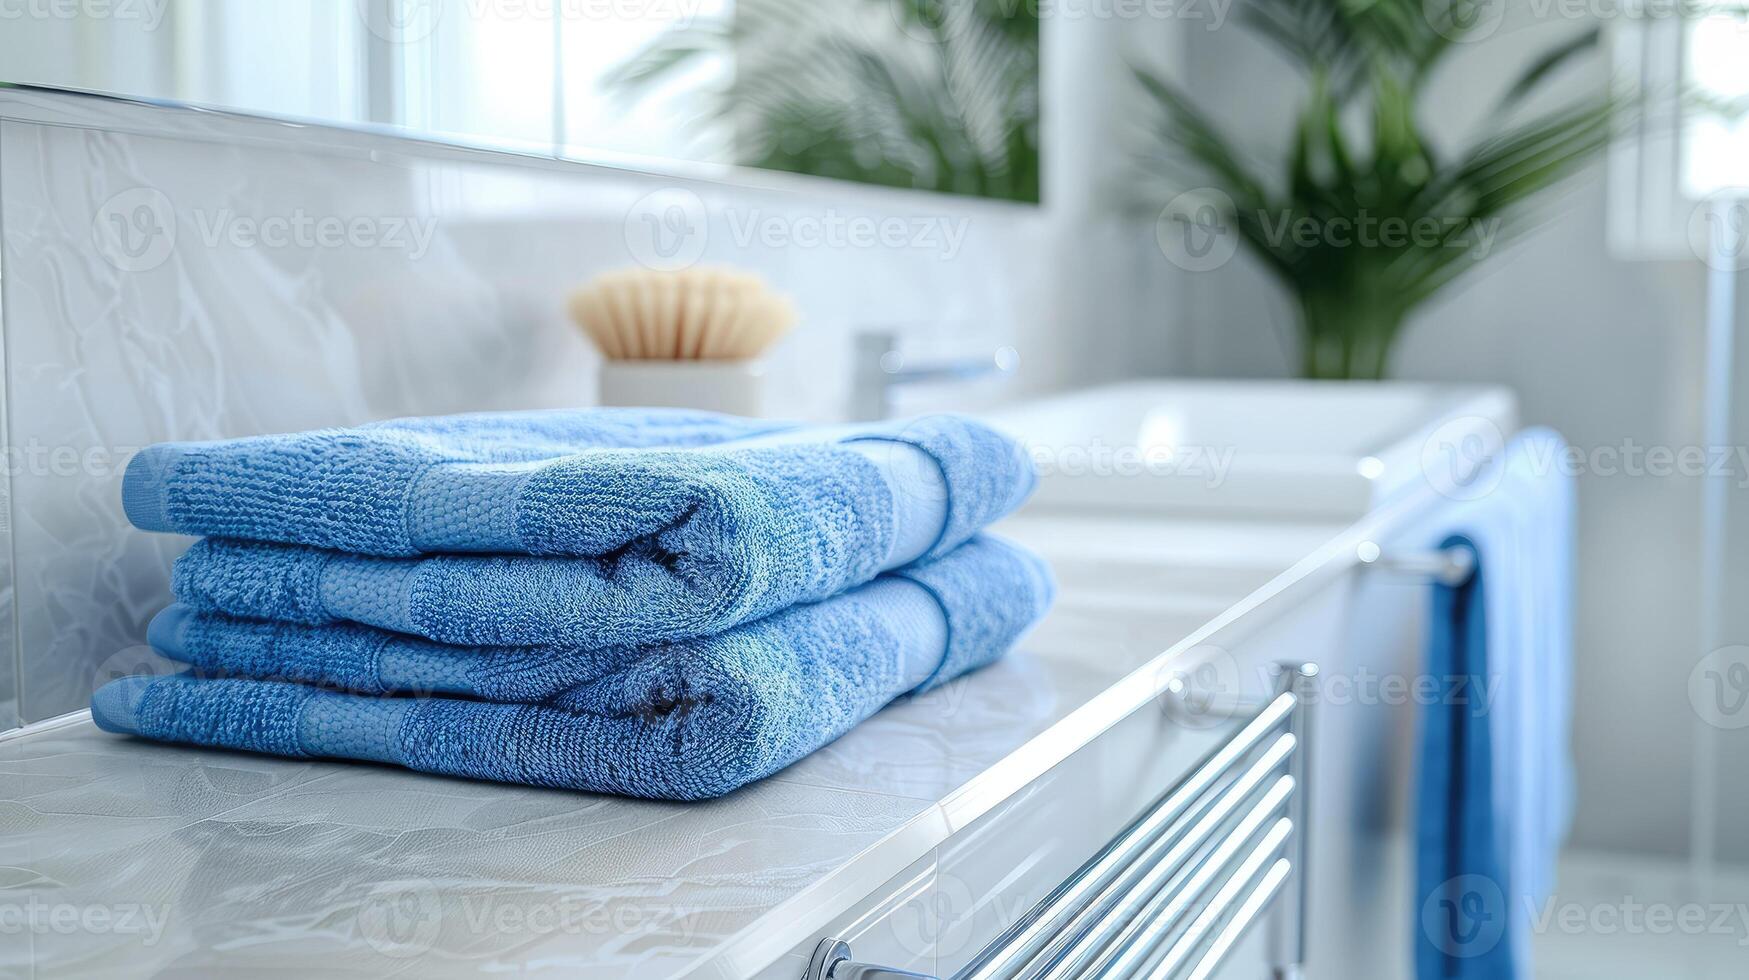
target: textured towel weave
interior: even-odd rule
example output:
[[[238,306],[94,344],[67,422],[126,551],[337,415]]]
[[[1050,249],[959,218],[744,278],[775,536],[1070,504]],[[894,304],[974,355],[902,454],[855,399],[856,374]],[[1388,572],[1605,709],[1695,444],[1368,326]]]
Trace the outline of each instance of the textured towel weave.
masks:
[[[716,634],[797,603],[818,601],[919,558],[938,557],[1019,505],[1035,482],[1021,447],[977,422],[939,415],[894,425],[805,430],[695,413],[589,411],[425,420],[210,444],[164,444],[140,453],[123,480],[129,515],[141,527],[220,535],[198,542],[177,563],[173,584],[178,599],[202,611],[311,624],[349,621],[463,645],[641,645]],[[609,439],[695,448],[600,448]],[[525,446],[514,438],[524,428],[533,432]]]
[[[719,534],[764,546],[823,532],[797,521],[814,508],[833,508],[831,520],[859,525],[843,546],[891,550],[893,527],[919,503],[902,474],[889,473],[854,445],[871,440],[910,445],[932,459],[945,486],[920,495],[944,494],[948,514],[931,553],[938,556],[1017,505],[1034,483],[1030,464],[1020,446],[967,417],[941,415],[899,423],[813,429],[704,413],[648,409],[587,409],[398,420],[359,427],[201,443],[167,443],[148,447],[131,460],[123,481],[124,508],[133,524],[147,530],[304,545],[362,555],[394,556],[462,552],[600,557],[651,544],[732,545]]]
[[[245,622],[178,609],[154,623],[154,641],[203,672],[245,675],[219,678],[190,675],[116,680],[94,695],[93,716],[106,730],[294,756],[325,756],[386,761],[430,772],[659,798],[694,799],[719,795],[777,770],[829,742],[897,696],[937,685],[995,659],[1044,613],[1053,594],[1048,572],[1030,552],[979,536],[941,559],[909,567],[822,603],[799,606],[710,638],[648,648],[587,651],[448,648],[358,627],[317,627]],[[438,691],[439,697],[372,697],[250,677],[274,676],[367,692]],[[495,703],[455,695],[521,702]]]
[[[758,421],[711,413],[655,409],[593,409],[476,414],[392,420],[355,427],[207,442],[164,443],[148,447],[130,460],[122,486],[123,505],[129,519],[143,530],[301,543],[368,554],[412,554],[421,551],[410,541],[410,500],[421,475],[437,469],[465,473],[498,465],[537,463],[606,448],[677,448],[720,445],[736,440],[795,428],[794,424]],[[471,517],[463,508],[448,518],[465,525]],[[442,513],[441,500],[431,508]]]

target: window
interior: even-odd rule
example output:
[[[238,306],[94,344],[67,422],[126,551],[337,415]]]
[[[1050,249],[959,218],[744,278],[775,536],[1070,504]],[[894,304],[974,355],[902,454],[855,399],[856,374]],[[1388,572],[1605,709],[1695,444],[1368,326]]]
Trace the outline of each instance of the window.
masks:
[[[1708,197],[1749,191],[1749,114],[1717,111],[1737,101],[1749,106],[1749,17],[1725,11],[1730,4],[1708,2],[1711,12],[1679,19],[1675,13],[1695,14],[1693,1],[1658,6],[1662,16],[1653,16],[1653,7],[1622,7],[1623,15],[1608,23],[1617,76],[1634,92],[1633,128],[1610,154],[1609,234],[1612,251],[1629,258],[1682,259],[1695,257],[1706,251]]]
[[[1713,13],[1687,24],[1684,84],[1700,98],[1723,105],[1749,103],[1749,19],[1738,15]],[[1689,197],[1700,198],[1726,187],[1749,188],[1749,117],[1699,111],[1690,114],[1683,128],[1683,190]]]

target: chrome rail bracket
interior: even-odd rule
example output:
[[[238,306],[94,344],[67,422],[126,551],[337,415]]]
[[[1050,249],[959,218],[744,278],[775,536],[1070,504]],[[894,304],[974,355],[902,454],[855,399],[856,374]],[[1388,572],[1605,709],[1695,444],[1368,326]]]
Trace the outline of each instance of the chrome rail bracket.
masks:
[[[1411,578],[1423,578],[1454,588],[1462,586],[1474,576],[1477,568],[1477,555],[1472,548],[1459,544],[1440,549],[1400,551],[1385,551],[1376,543],[1368,541],[1360,544],[1357,549],[1357,557],[1361,565]]]
[[[844,941],[829,937],[821,941],[816,947],[803,980],[938,980],[931,975],[874,965],[855,962],[849,945]]]
[[[1277,905],[1271,939],[1273,969],[1276,980],[1297,980],[1306,961],[1309,930],[1309,836],[1311,832],[1311,751],[1313,744],[1313,706],[1316,700],[1318,671],[1316,663],[1278,663],[1276,678],[1278,689],[1294,695],[1297,707],[1289,721],[1289,729],[1296,737],[1298,749],[1290,761],[1290,772],[1296,780],[1297,791],[1293,805],[1296,828],[1290,845],[1291,876],[1275,901]]]

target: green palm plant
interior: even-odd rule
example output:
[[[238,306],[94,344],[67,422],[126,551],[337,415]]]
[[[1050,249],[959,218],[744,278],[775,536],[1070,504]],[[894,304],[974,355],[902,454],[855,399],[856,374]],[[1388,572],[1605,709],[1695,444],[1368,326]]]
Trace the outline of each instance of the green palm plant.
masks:
[[[1426,139],[1418,122],[1418,101],[1429,75],[1476,24],[1477,0],[1249,0],[1245,23],[1285,53],[1307,79],[1307,92],[1275,182],[1266,178],[1175,85],[1158,74],[1138,67],[1136,75],[1155,109],[1146,168],[1172,193],[1200,185],[1215,190],[1222,223],[1293,294],[1298,306],[1302,375],[1313,378],[1380,378],[1386,373],[1391,350],[1413,310],[1480,262],[1487,250],[1535,225],[1533,203],[1580,171],[1608,145],[1617,103],[1607,95],[1585,98],[1513,123],[1498,124],[1485,137],[1452,155],[1439,152]],[[1507,91],[1493,119],[1512,119],[1561,64],[1594,48],[1599,34],[1590,29],[1550,47]],[[1207,199],[1181,193],[1179,202],[1194,202],[1206,217]],[[1167,214],[1161,220],[1192,221],[1190,214]]]
[[[727,55],[735,69],[726,85],[704,94],[704,114],[730,123],[736,160],[745,165],[895,186],[1034,202],[1039,199],[1038,108],[1038,19],[1031,5],[1004,0],[739,0],[725,19],[695,22],[666,32],[608,75],[608,85],[635,99],[708,57]]]

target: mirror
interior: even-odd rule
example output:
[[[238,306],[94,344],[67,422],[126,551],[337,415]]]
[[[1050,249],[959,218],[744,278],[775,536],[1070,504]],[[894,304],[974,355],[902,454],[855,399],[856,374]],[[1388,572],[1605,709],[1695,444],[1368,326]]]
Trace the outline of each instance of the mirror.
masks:
[[[23,0],[0,11],[0,79],[221,107],[255,113],[344,124],[373,124],[475,145],[660,169],[663,160],[746,165],[878,184],[1031,202],[1039,200],[1037,6],[1020,0],[334,0],[282,5],[251,0]]]

